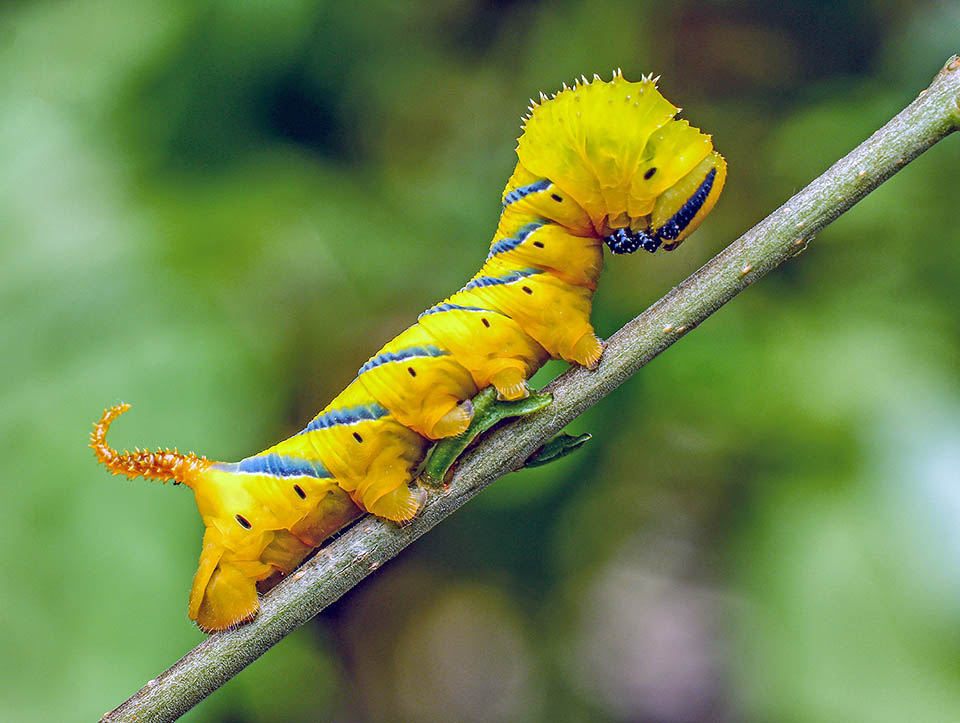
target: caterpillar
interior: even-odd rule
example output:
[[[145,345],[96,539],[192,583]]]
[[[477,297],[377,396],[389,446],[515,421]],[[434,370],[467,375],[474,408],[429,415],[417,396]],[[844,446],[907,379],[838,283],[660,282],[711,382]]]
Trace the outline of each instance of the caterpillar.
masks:
[[[604,244],[615,254],[675,249],[708,215],[724,186],[727,165],[706,134],[675,117],[679,110],[661,95],[652,76],[630,83],[618,69],[609,81],[582,78],[553,95],[531,103],[516,150],[518,162],[503,192],[500,220],[482,268],[461,290],[420,314],[417,322],[387,343],[359,369],[357,377],[297,434],[239,462],[226,463],[174,450],[119,452],[107,445],[106,434],[113,420],[130,406],[123,404],[106,409],[90,437],[97,459],[115,474],[183,484],[192,489],[205,526],[201,555],[189,597],[188,614],[205,633],[222,630],[251,620],[258,612],[259,596],[283,578],[328,537],[365,512],[400,523],[412,518],[425,501],[426,490],[413,479],[431,443],[463,433],[475,413],[471,398],[491,386],[501,400],[521,400],[530,394],[527,380],[548,359],[555,358],[594,369],[604,349],[590,322],[592,298],[602,269]]]

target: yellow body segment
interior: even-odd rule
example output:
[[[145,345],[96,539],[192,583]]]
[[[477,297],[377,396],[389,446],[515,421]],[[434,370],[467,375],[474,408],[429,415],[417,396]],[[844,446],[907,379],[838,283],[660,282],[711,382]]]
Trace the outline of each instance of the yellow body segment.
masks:
[[[378,403],[358,380],[354,381],[299,433],[260,454],[278,453],[293,459],[318,460],[343,489],[364,509],[396,521],[410,520],[420,506],[421,496],[408,488],[412,472],[422,459],[428,443],[422,436],[397,421],[386,408]]]
[[[429,309],[360,368],[357,378],[296,435],[237,463],[220,463],[170,450],[119,453],[106,444],[106,429],[126,405],[108,409],[90,437],[99,460],[115,473],[181,482],[193,490],[206,530],[188,607],[189,616],[205,631],[222,630],[256,616],[259,595],[291,571],[325,539],[366,511],[397,522],[411,519],[422,504],[426,493],[412,483],[431,441],[461,433],[474,414],[470,399],[486,386],[495,386],[501,399],[516,400],[528,395],[527,379],[550,357],[594,368],[603,352],[590,320],[592,299],[603,265],[604,243],[616,254],[675,248],[709,214],[725,182],[726,166],[707,135],[674,117],[679,109],[662,97],[650,77],[631,84],[618,71],[610,81],[579,82],[531,109],[517,147],[518,163],[501,196],[503,210],[486,260],[478,273],[459,291]]]
[[[246,461],[234,464],[213,464],[191,483],[206,529],[199,568],[195,576],[189,604],[190,615],[205,630],[221,629],[253,617],[258,607],[258,583],[288,574],[314,547],[362,513],[332,476],[324,479],[303,475],[280,478],[272,475],[267,464],[264,475],[242,470]]]
[[[481,285],[470,287],[450,297],[449,302],[459,304],[474,304],[495,308],[515,320],[526,332],[553,357],[592,367],[599,361],[600,347],[589,319],[594,288],[586,286],[573,286],[565,283],[552,274],[530,269],[516,269],[489,261],[473,281]],[[506,280],[502,283],[483,285],[486,279]],[[602,246],[596,244],[596,255],[602,255]]]
[[[358,380],[372,397],[389,410],[398,422],[430,439],[438,439],[455,435],[465,431],[472,418],[472,410],[461,402],[473,397],[479,391],[469,371],[421,325],[416,324],[403,332],[388,343],[360,369]]]
[[[566,284],[595,290],[603,266],[602,243],[594,237],[574,235],[558,224],[545,222],[540,218],[531,216],[518,216],[511,208],[511,213],[503,213],[494,245],[505,240],[511,241],[522,236],[523,242],[491,258],[480,274],[493,275],[504,271],[534,268],[548,273]]]
[[[459,307],[445,302],[422,314],[418,322],[432,337],[438,340],[471,375],[478,390],[494,384],[501,399],[515,400],[527,396],[526,381],[549,357],[548,353],[527,334],[517,322],[504,314],[466,305]]]
[[[518,189],[528,188],[540,182],[547,182],[549,193],[541,192],[526,194],[508,202],[504,201],[504,212],[501,217],[497,232],[499,236],[506,237],[521,224],[539,219],[550,219],[568,234],[595,239],[597,234],[592,219],[571,195],[545,177],[536,175],[525,167],[522,163],[518,163],[502,195],[502,199],[506,199]]]

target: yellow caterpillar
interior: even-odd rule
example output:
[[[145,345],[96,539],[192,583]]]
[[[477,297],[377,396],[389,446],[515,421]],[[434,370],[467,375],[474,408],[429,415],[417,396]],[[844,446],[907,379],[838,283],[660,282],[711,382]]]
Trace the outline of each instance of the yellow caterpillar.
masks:
[[[518,163],[503,192],[499,224],[483,267],[461,290],[421,314],[416,323],[387,344],[360,368],[357,378],[296,435],[237,463],[223,463],[173,450],[117,452],[105,442],[109,425],[128,405],[108,408],[90,436],[97,458],[114,473],[186,484],[192,489],[206,528],[189,602],[189,615],[206,632],[221,630],[252,619],[258,611],[258,595],[294,569],[313,548],[365,511],[397,522],[415,516],[427,493],[412,479],[431,441],[458,435],[469,426],[474,412],[471,400],[483,388],[494,387],[500,400],[518,400],[529,395],[527,380],[547,359],[556,358],[595,369],[603,349],[590,322],[592,297],[603,265],[603,244],[616,253],[675,248],[709,214],[723,187],[727,167],[708,136],[673,116],[679,111],[659,93],[652,77],[629,83],[618,70],[610,81],[584,79],[531,106],[517,149]]]

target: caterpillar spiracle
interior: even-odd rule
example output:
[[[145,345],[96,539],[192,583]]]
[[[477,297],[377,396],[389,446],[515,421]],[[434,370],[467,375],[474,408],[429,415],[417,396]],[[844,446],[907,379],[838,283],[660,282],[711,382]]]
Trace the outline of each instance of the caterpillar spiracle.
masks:
[[[396,522],[411,519],[425,500],[426,491],[414,483],[414,474],[432,441],[463,433],[473,417],[472,397],[492,384],[501,400],[517,400],[529,395],[527,380],[548,359],[557,358],[590,368],[598,366],[603,347],[590,322],[591,302],[603,264],[604,243],[614,254],[675,249],[698,226],[713,207],[724,185],[726,165],[707,134],[674,117],[680,111],[660,94],[652,77],[629,83],[618,70],[608,83],[596,75],[532,104],[517,146],[518,163],[504,190],[498,226],[482,268],[461,290],[421,314],[417,322],[385,345],[359,369],[357,377],[297,434],[239,462],[225,463],[173,450],[117,452],[105,442],[109,425],[128,405],[107,408],[90,437],[97,457],[112,473],[184,484],[192,489],[205,526],[201,555],[189,599],[189,615],[205,632],[218,631],[253,619],[259,608],[258,596],[292,571],[316,546],[365,511]]]

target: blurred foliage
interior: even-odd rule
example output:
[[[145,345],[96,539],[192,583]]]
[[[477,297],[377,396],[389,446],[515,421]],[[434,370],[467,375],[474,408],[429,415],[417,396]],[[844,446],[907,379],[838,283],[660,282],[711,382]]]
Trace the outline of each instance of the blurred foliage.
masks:
[[[203,638],[186,619],[186,599],[202,532],[192,499],[184,491],[107,477],[84,444],[100,409],[121,399],[135,404],[111,437],[116,446],[172,444],[223,459],[241,458],[295,430],[342,387],[373,350],[474,272],[491,237],[526,98],[580,74],[662,72],[661,88],[694,124],[711,132],[730,165],[729,187],[710,221],[676,253],[611,262],[597,300],[594,321],[603,336],[614,331],[907,104],[956,47],[960,5],[943,2],[519,2],[358,3],[47,0],[0,7],[0,283],[0,439],[7,475],[2,512],[4,570],[0,717],[16,721],[90,719],[117,704]],[[587,449],[559,464],[510,476],[207,700],[186,720],[628,720],[941,721],[960,718],[960,370],[959,241],[954,199],[960,147],[953,137],[901,172],[815,240],[811,248],[728,306],[573,426],[595,435]]]

